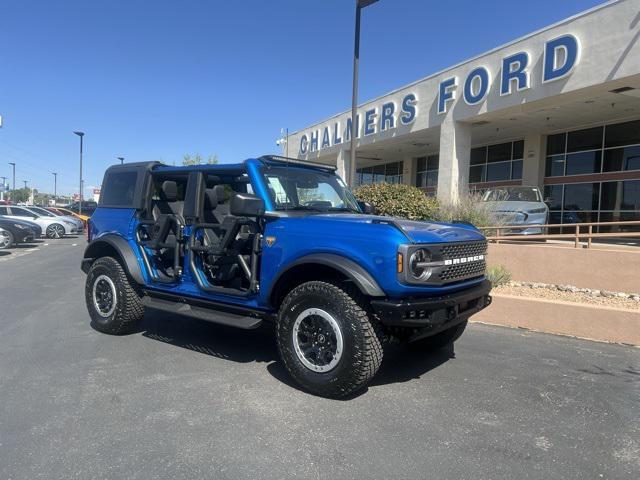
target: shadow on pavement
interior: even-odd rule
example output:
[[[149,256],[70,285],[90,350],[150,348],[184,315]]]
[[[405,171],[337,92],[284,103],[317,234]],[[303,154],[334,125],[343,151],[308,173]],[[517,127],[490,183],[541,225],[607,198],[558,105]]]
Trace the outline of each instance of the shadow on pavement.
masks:
[[[11,253],[10,251],[4,250],[0,250],[0,257],[10,255]]]
[[[215,357],[240,363],[257,362],[268,362],[276,360],[278,357],[273,330],[269,325],[253,330],[243,330],[214,324],[164,312],[148,309],[138,330],[144,337]]]
[[[227,327],[159,311],[148,309],[137,333],[147,338],[218,358],[240,363],[259,362],[268,362],[267,370],[273,377],[294,389],[306,392],[290,377],[279,357],[276,344],[274,327],[268,323],[255,330],[243,330]],[[370,386],[379,386],[410,381],[418,378],[455,357],[453,346],[434,352],[422,352],[409,349],[403,346],[391,346],[385,350],[385,357],[378,373],[371,381]],[[366,393],[366,389],[339,400],[350,400]]]
[[[434,352],[423,353],[410,350],[403,346],[393,346],[385,350],[385,357],[378,373],[370,382],[369,387],[379,386],[410,381],[418,378],[444,363],[455,356],[453,346]],[[268,364],[267,369],[273,377],[292,388],[310,394],[299,386],[289,375],[281,361],[278,357],[275,362]],[[368,387],[349,396],[337,399],[339,401],[348,401],[356,398],[368,392]]]
[[[10,247],[12,249],[33,249],[38,247],[39,245],[36,243],[23,243],[19,244],[15,244]]]

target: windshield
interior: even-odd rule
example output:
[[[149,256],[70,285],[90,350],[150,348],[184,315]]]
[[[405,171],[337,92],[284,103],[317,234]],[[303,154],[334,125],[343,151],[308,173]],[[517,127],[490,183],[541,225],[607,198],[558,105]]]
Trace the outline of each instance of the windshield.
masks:
[[[57,217],[54,214],[42,208],[38,207],[29,207],[29,211],[30,210],[42,216],[49,217]]]
[[[272,199],[277,210],[295,210],[360,212],[356,199],[342,180],[334,174],[317,170],[292,167],[268,167],[263,169],[263,174]]]
[[[498,188],[493,188],[486,191],[483,197],[483,201],[511,201],[534,202],[542,202],[542,198],[538,189],[534,187],[496,187]]]

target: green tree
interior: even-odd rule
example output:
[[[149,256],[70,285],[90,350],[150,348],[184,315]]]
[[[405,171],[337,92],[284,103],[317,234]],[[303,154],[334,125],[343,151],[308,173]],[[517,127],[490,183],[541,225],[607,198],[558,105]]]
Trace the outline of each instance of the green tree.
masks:
[[[189,154],[183,155],[183,160],[182,164],[185,166],[195,165],[199,165],[203,163],[203,159],[201,154],[197,153],[193,155]],[[205,164],[217,164],[219,160],[217,154],[213,154],[208,157]]]
[[[10,193],[10,197],[12,202],[17,203],[27,202],[29,200],[30,194],[31,192],[29,188],[22,188],[20,189],[12,190]]]

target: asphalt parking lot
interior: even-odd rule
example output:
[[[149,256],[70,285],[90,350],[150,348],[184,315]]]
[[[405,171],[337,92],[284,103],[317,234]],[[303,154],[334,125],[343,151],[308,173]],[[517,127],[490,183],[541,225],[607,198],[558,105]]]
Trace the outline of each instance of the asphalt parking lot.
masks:
[[[81,237],[48,242],[0,256],[0,479],[68,478],[177,478],[258,479],[308,478],[573,479],[640,479],[640,349],[475,324],[470,327],[452,351],[428,355],[396,350],[386,357],[380,372],[367,391],[349,400],[337,401],[315,397],[298,390],[286,376],[268,329],[244,332],[149,311],[138,333],[115,338],[91,330],[84,302],[84,275],[78,268],[85,242]]]

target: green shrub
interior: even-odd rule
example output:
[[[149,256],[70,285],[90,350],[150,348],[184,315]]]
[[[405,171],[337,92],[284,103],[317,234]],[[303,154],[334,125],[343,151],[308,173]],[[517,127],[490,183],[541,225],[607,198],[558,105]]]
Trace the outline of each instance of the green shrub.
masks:
[[[395,216],[412,220],[423,220],[436,218],[438,209],[438,203],[435,198],[426,196],[423,191],[414,186],[403,184],[375,183],[377,184],[370,184],[362,185],[354,189],[354,194],[358,200],[370,203],[377,211],[378,214],[383,215]]]
[[[492,286],[495,287],[509,283],[511,280],[511,274],[504,266],[500,265],[496,265],[488,268],[486,274],[487,279],[491,282]]]

